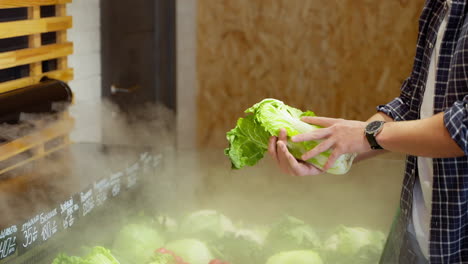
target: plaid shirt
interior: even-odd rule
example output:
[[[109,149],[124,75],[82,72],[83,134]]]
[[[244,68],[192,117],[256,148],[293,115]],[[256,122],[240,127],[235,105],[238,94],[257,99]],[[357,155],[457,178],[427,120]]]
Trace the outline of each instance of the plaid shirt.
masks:
[[[434,168],[433,191],[429,246],[430,256],[430,263],[468,263],[468,157],[433,159]],[[468,156],[468,18],[466,14],[466,0],[453,0],[446,31],[442,41],[437,68],[434,104],[434,114],[444,112],[444,123],[451,136]],[[427,0],[419,22],[419,31],[416,55],[412,72],[409,78],[402,84],[400,96],[389,103],[378,107],[378,111],[384,112],[396,121],[413,120],[419,119],[421,105],[424,93],[431,57],[436,41],[438,30],[448,10],[446,0]],[[400,211],[392,228],[381,262],[391,264],[400,263],[405,264],[415,262],[414,254],[408,248],[407,227],[412,216],[413,188],[418,175],[417,166],[417,157],[408,155],[400,203]]]

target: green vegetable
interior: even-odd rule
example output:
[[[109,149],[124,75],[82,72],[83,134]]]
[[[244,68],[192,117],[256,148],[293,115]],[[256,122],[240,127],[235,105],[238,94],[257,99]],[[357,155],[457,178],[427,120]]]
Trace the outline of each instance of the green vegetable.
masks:
[[[297,250],[299,251],[294,251],[282,252],[277,254],[273,256],[268,259],[266,264],[323,264],[322,260],[319,255],[315,252],[310,250]],[[348,263],[352,263],[354,262],[350,262]]]
[[[182,221],[179,232],[180,237],[200,239],[200,240],[208,242],[218,239],[222,237],[227,233],[236,231],[231,220],[224,215],[216,211],[212,210],[201,210],[193,213],[189,215]]]
[[[263,245],[264,239],[261,234],[260,234],[254,230],[245,230],[240,230],[235,233],[230,233],[226,235],[220,239],[215,241],[212,248],[213,252],[218,259],[222,259],[230,263],[253,264],[264,263],[264,258]]]
[[[267,236],[265,243],[265,249],[267,256],[278,252],[296,250],[302,250],[319,249],[321,246],[321,242],[319,237],[313,228],[306,224],[302,220],[289,216],[285,216],[273,225]]]
[[[113,251],[124,263],[139,264],[148,262],[153,255],[154,250],[158,249],[164,245],[165,241],[162,235],[157,230],[146,224],[128,224],[122,228],[115,238],[113,245]]]
[[[176,260],[175,259],[172,255],[159,253],[156,253],[148,264],[176,264]]]
[[[111,253],[108,249],[101,247],[94,247],[91,251],[86,257],[82,258],[74,256],[69,256],[65,254],[59,254],[54,260],[51,264],[121,264]]]
[[[107,249],[102,247],[94,247],[91,253],[86,256],[85,259],[85,263],[94,264],[120,264],[118,260],[111,254],[110,250]]]
[[[82,258],[74,256],[69,256],[65,254],[61,253],[63,254],[59,254],[53,261],[52,264],[86,264]]]
[[[309,124],[300,120],[301,117],[308,116],[316,116],[312,111],[303,112],[300,110],[286,105],[281,101],[274,99],[265,99],[245,111],[248,115],[238,120],[236,127],[227,133],[227,139],[229,142],[229,147],[225,150],[225,154],[230,158],[233,169],[239,169],[245,166],[253,166],[262,158],[268,147],[268,141],[271,136],[278,136],[278,133],[281,128],[286,128],[289,137],[320,129],[321,127]],[[349,171],[352,164],[355,154],[346,154],[339,157],[335,163],[327,172],[335,174],[343,174]],[[288,148],[292,155],[299,159],[303,154],[312,149],[320,143],[319,141],[311,141],[299,143],[294,143],[288,140]],[[332,152],[328,150],[306,161],[317,167],[322,169]]]
[[[178,228],[178,224],[176,220],[166,215],[161,215],[157,217],[156,218],[156,222],[158,226],[166,232],[173,233],[177,232]]]
[[[212,254],[208,248],[206,244],[198,240],[192,239],[184,239],[182,240],[178,240],[170,243],[165,246],[166,249],[171,251],[175,253],[176,255],[181,257],[185,262],[192,264],[206,264],[210,262],[214,258]]]
[[[342,264],[347,263],[361,263],[365,264],[370,263],[377,263],[383,248],[386,237],[382,232],[369,230],[362,228],[353,228],[341,226],[324,242],[324,250],[327,262],[330,263]]]

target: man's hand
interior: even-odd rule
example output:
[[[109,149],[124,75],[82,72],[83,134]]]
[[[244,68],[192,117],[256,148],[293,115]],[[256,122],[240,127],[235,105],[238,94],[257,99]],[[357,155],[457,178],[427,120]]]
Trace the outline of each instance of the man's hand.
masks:
[[[307,160],[327,150],[332,149],[332,152],[328,160],[323,169],[325,171],[332,167],[335,162],[342,154],[353,153],[361,154],[371,150],[370,146],[365,136],[364,131],[367,124],[366,122],[320,117],[303,117],[302,121],[315,125],[321,126],[325,128],[291,137],[293,142],[299,142],[315,140],[324,140],[314,148],[303,155],[301,160]]]
[[[270,155],[284,173],[292,175],[299,176],[316,175],[322,173],[322,171],[311,164],[303,161],[298,160],[288,151],[287,146],[287,133],[285,129],[281,129],[279,133],[279,137],[271,137],[269,141],[268,151]]]

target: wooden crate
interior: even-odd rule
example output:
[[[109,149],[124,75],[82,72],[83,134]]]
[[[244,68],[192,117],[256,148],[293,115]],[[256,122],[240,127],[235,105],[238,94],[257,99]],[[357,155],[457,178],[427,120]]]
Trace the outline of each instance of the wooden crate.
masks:
[[[4,79],[0,81],[0,93],[6,92],[38,83],[41,78],[45,76],[67,82],[73,79],[73,69],[68,66],[68,56],[73,53],[73,43],[67,40],[67,30],[72,27],[72,16],[67,16],[66,5],[73,0],[0,0],[0,12],[17,12],[27,14],[10,20],[0,17],[0,43],[14,42],[19,39],[26,42],[26,46],[10,49],[0,47],[0,70]],[[69,135],[73,127],[74,121],[68,113],[60,114],[58,121],[46,123],[26,136],[8,142],[0,145],[0,176],[11,171],[63,148],[70,144]],[[11,72],[16,72],[21,66],[24,74],[14,74],[7,76]]]

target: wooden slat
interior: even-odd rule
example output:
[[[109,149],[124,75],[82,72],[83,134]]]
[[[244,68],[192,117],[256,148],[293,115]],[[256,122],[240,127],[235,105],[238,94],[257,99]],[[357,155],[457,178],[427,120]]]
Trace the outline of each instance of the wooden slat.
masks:
[[[70,3],[73,1],[71,0],[0,0],[0,8],[10,8],[25,7],[38,6],[49,5],[53,5]]]
[[[35,62],[53,59],[67,56],[73,53],[73,43],[68,42],[66,43],[48,45],[36,48],[32,48],[14,51],[2,53],[0,53],[0,69],[4,69],[13,67],[21,65],[29,64]]]
[[[57,31],[57,43],[65,43],[68,41],[67,36],[67,30]],[[65,4],[61,4],[56,6],[56,10],[57,16],[65,17],[67,14],[67,7]],[[58,69],[64,69],[68,68],[68,57],[63,57],[58,59]]]
[[[37,160],[54,152],[62,149],[72,144],[68,141],[64,141],[64,143],[51,149],[47,151],[43,151],[40,153],[38,153],[30,158],[27,159],[17,163],[12,166],[0,170],[0,175],[1,175],[15,169],[20,167],[30,162]]]
[[[11,81],[0,83],[0,93],[8,92],[9,91],[38,83],[42,77],[46,76],[50,78],[61,80],[66,82],[72,80],[74,76],[73,69],[71,68],[67,68],[69,69],[53,71],[41,74],[42,75],[27,77]]]
[[[66,17],[55,17],[38,19],[30,20],[23,20],[10,22],[6,22],[0,23],[0,38],[7,38],[41,33],[59,31],[68,29],[72,27],[72,19],[71,15]]]
[[[33,7],[29,7],[28,10],[28,18],[32,20],[40,19],[41,15],[41,13],[40,6],[35,6]],[[34,34],[29,36],[29,48],[37,48],[41,46],[41,34]],[[42,72],[42,63],[40,62],[35,62],[31,64],[30,65],[30,70],[29,68],[30,73],[29,76],[37,76],[41,74]]]
[[[69,133],[73,129],[74,123],[74,119],[63,120],[57,121],[43,129],[37,132],[10,142],[0,146],[0,162],[8,159],[44,143],[55,138]]]

